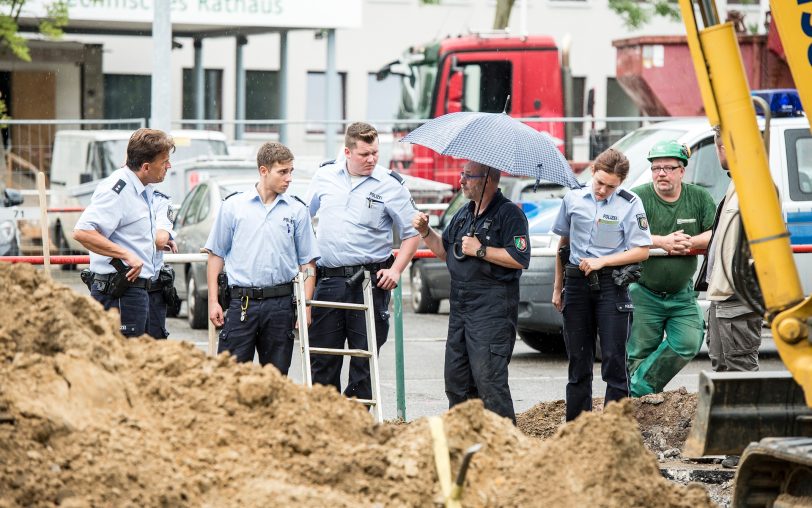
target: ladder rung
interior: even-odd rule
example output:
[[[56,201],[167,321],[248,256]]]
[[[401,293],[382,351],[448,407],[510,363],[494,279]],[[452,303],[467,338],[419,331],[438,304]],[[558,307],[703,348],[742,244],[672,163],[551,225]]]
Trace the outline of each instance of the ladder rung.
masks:
[[[311,354],[321,354],[341,356],[346,356],[363,357],[367,358],[371,357],[371,353],[368,351],[360,349],[336,349],[328,348],[310,347],[309,350]]]
[[[352,398],[348,400],[354,401],[368,406],[373,406],[378,405],[376,401],[372,399],[362,399]]]
[[[365,311],[367,308],[367,306],[363,304],[359,304],[339,302],[327,301],[308,300],[306,303],[312,307],[334,308],[338,309],[351,310],[356,310]]]

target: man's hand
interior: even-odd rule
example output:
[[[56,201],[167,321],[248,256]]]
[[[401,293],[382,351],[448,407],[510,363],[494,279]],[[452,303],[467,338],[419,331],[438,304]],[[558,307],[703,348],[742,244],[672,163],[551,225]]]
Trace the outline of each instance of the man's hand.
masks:
[[[579,268],[587,275],[594,271],[602,269],[605,265],[605,261],[601,258],[583,258],[579,264]]]
[[[398,280],[400,279],[401,273],[397,269],[393,268],[386,269],[380,269],[376,274],[378,280],[377,287],[384,290],[389,290],[394,289],[397,285]]]
[[[209,316],[210,320],[216,327],[220,327],[224,325],[224,320],[223,311],[219,303],[215,301],[214,302],[210,301],[209,304]]]
[[[430,229],[429,223],[429,219],[428,215],[422,212],[418,212],[413,219],[412,225],[418,232],[421,237],[425,237],[428,233]]]
[[[665,236],[661,237],[661,247],[671,255],[684,255],[691,247],[691,238],[689,235],[685,234],[683,230],[679,230]]]
[[[312,317],[311,308],[308,304],[308,306],[306,306],[306,314],[307,326],[309,327],[312,323]],[[298,318],[295,324],[295,329],[299,329],[300,328]]]
[[[130,268],[126,275],[127,281],[133,282],[137,279],[143,267],[143,263],[139,257],[132,253],[128,251],[127,256],[122,259],[125,264]]]
[[[173,240],[169,240],[164,248],[164,250],[172,253],[176,253],[178,252],[178,248],[176,242]]]
[[[462,251],[465,255],[475,257],[477,250],[481,247],[481,243],[476,236],[463,236],[462,241]]]
[[[562,289],[554,289],[552,296],[552,303],[555,308],[558,312],[563,312],[563,306]]]

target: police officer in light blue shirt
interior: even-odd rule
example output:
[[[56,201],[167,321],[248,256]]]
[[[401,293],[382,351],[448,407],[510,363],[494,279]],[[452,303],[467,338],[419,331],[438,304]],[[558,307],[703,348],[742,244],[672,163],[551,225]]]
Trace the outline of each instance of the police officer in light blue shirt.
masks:
[[[81,215],[73,232],[73,237],[90,251],[92,278],[91,296],[104,305],[104,309],[119,308],[122,334],[128,337],[136,337],[145,333],[148,310],[148,290],[155,275],[156,249],[155,243],[156,227],[156,210],[154,205],[152,184],[162,182],[170,166],[169,156],[174,147],[173,139],[162,131],[150,129],[138,129],[128,141],[126,166],[115,171],[98,185],[89,205]],[[119,297],[116,286],[111,283],[116,270],[111,262],[122,262],[126,270],[126,289]]]
[[[641,262],[647,258],[651,240],[644,208],[639,198],[631,192],[618,188],[628,174],[629,164],[625,156],[616,150],[608,149],[598,156],[593,165],[593,177],[591,186],[569,192],[564,198],[552,231],[560,236],[552,303],[564,315],[564,337],[569,360],[568,381],[566,392],[566,421],[574,420],[581,412],[592,410],[592,375],[596,341],[599,336],[602,355],[602,376],[607,385],[605,403],[628,396],[628,381],[625,363],[626,355],[625,345],[629,335],[632,306],[626,284],[619,285],[613,276],[614,268]]]
[[[394,288],[417,248],[419,239],[411,222],[416,210],[410,194],[399,175],[377,165],[378,157],[378,135],[373,126],[357,121],[348,127],[345,137],[344,160],[323,164],[314,177],[306,200],[312,216],[318,215],[318,243],[322,258],[318,261],[316,299],[349,303],[363,303],[361,284],[347,286],[347,280],[360,270],[367,269],[372,276],[376,337],[379,350],[388,335],[390,290]],[[311,346],[341,349],[347,341],[349,349],[368,349],[364,316],[363,312],[328,308],[313,309],[313,321],[309,333]],[[312,382],[333,386],[340,392],[341,356],[312,355]],[[349,382],[344,394],[361,399],[371,399],[371,389],[368,359],[353,357],[350,362]],[[397,259],[392,256],[393,227],[397,229],[402,242]]]
[[[307,208],[299,198],[285,194],[293,175],[293,154],[283,144],[270,142],[260,148],[257,157],[259,181],[253,189],[227,197],[222,204],[205,247],[209,252],[207,276],[210,319],[217,326],[223,326],[217,352],[229,351],[240,362],[252,362],[256,349],[261,365],[272,363],[283,375],[288,373],[292,357],[295,316],[292,281],[298,272],[310,268],[315,272],[315,262],[318,258],[315,236]],[[218,300],[218,275],[225,268],[230,290],[230,301],[225,318]],[[306,299],[312,299],[315,283],[312,277],[306,281]]]

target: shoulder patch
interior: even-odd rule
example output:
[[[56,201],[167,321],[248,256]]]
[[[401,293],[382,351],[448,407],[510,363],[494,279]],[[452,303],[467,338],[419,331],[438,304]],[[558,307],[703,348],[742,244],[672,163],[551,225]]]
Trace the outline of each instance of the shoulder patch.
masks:
[[[167,195],[159,191],[155,190],[154,193],[154,195],[167,199],[167,200],[171,200],[171,198]]]
[[[237,194],[239,194],[242,192],[240,191],[235,191],[223,198],[223,201],[225,201]]]
[[[402,185],[403,185],[404,181],[403,177],[393,170],[391,170],[389,174],[392,177],[396,180]]]
[[[324,161],[319,164],[319,167],[323,167],[327,165],[333,164],[337,161],[334,159],[330,160],[328,160]]]
[[[618,195],[624,199],[630,202],[634,202],[636,198],[636,196],[630,192],[624,189],[621,189],[617,191]]]
[[[636,215],[636,218],[639,229],[644,230],[642,231],[648,230],[648,226],[649,227],[646,215],[643,213]]]
[[[291,195],[292,198],[299,202],[307,208],[307,205],[302,199],[295,195]]]
[[[119,179],[116,183],[112,188],[113,191],[118,194],[124,189],[127,183],[122,179]]]

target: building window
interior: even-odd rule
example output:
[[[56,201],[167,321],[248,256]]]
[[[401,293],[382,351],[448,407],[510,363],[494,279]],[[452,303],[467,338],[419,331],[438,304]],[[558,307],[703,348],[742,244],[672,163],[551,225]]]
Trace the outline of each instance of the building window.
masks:
[[[104,119],[140,118],[149,119],[151,114],[151,75],[111,74],[104,74]]]
[[[204,69],[204,112],[203,119],[210,120],[217,120],[222,119],[222,69]],[[183,69],[183,96],[182,119],[195,119],[194,69],[188,68]],[[222,126],[212,125],[206,125],[211,129],[222,130]],[[185,124],[183,128],[194,128],[194,124]]]
[[[400,77],[392,74],[388,75],[384,80],[378,81],[375,73],[368,74],[367,97],[367,118],[371,120],[392,120],[396,119],[399,107],[400,93]]]
[[[279,71],[256,71],[246,70],[246,107],[245,116],[246,120],[267,120],[280,118],[279,95]],[[279,131],[279,124],[261,125],[248,123],[245,127],[245,132],[271,133]]]
[[[324,122],[328,117],[326,109],[326,77],[324,72],[308,72],[307,77],[307,102],[306,107],[307,133],[321,133],[325,132],[325,127]],[[337,110],[333,112],[333,117],[342,120],[346,119],[346,98],[345,91],[346,73],[340,72],[338,75],[338,83],[339,87],[337,100],[335,105]],[[334,127],[337,133],[344,133],[344,124],[334,125]]]

